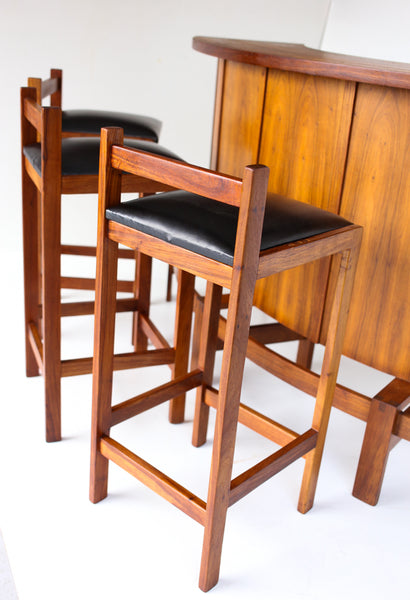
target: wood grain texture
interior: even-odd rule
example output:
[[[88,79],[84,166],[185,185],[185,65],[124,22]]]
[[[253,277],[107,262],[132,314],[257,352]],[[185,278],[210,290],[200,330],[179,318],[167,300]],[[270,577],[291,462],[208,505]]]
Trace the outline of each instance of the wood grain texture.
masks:
[[[46,437],[50,442],[61,439],[60,376],[90,371],[91,359],[75,359],[62,363],[60,359],[61,315],[89,314],[93,304],[80,302],[61,303],[61,288],[65,286],[75,289],[94,289],[95,283],[92,278],[60,277],[61,242],[60,238],[61,220],[61,195],[94,193],[98,191],[98,175],[63,176],[61,172],[62,156],[61,142],[62,138],[62,112],[61,108],[62,70],[52,68],[49,79],[29,78],[29,87],[21,89],[22,173],[24,256],[25,313],[26,329],[26,371],[28,376],[43,374],[45,382],[46,422]],[[138,193],[155,193],[165,188],[143,177],[125,176],[122,181],[122,191],[132,191]],[[41,148],[41,168],[39,173],[24,155],[23,150],[25,146],[39,141]],[[70,246],[63,249],[78,255],[90,255],[96,252],[82,246]],[[134,286],[132,281],[118,281],[118,291],[134,293]],[[32,343],[34,339],[41,342],[41,354],[38,350],[38,344]],[[44,106],[41,102],[49,96]],[[35,337],[31,333],[36,328]],[[145,279],[146,292],[148,283]]]
[[[351,56],[317,50],[298,44],[205,37],[198,36],[193,38],[193,48],[198,51],[228,60],[271,68],[325,77],[370,83],[377,83],[381,85],[396,87],[410,88],[410,65],[404,63]]]
[[[353,489],[353,495],[371,505],[376,505],[380,494],[390,449],[397,443],[398,439],[393,437],[393,429],[400,413],[400,409],[410,403],[410,384],[399,379],[395,379],[378,393],[372,401]]]
[[[117,242],[125,245],[129,245],[138,250],[143,249],[148,254],[169,263],[178,268],[183,269],[195,275],[206,278],[208,276],[214,279],[219,285],[229,288],[231,284],[232,270],[228,265],[224,265],[214,260],[208,259],[205,264],[201,257],[189,250],[177,247],[172,248],[167,242],[132,229],[112,221],[108,225],[110,238]]]
[[[270,167],[269,191],[297,199],[334,212],[338,212],[343,180],[345,159],[348,143],[354,96],[354,83],[270,70],[266,94],[261,145],[258,161]],[[255,303],[261,310],[274,317],[286,326],[313,341],[318,341],[322,313],[325,297],[329,267],[327,259],[258,282],[255,294]]]
[[[43,141],[41,152],[41,171],[43,175],[41,193],[41,271],[44,275],[42,282],[42,306],[43,344],[43,371],[45,386],[46,427],[46,440],[50,442],[61,440],[61,401],[60,394],[61,386],[60,382],[61,374],[61,334],[59,325],[61,316],[60,303],[60,247],[61,223],[61,110],[52,107],[46,110],[42,107],[41,136]]]
[[[226,92],[224,73],[230,63],[235,63],[235,70],[266,68],[269,72],[262,121],[255,119],[255,128],[262,127],[262,140],[258,160],[271,167],[270,190],[327,208],[364,227],[364,238],[343,351],[348,356],[402,379],[408,386],[410,379],[410,341],[408,335],[410,317],[408,244],[410,233],[408,202],[410,187],[410,108],[410,65],[321,52],[299,45],[200,37],[193,40],[194,49],[217,57],[225,69],[219,68],[215,126],[220,129],[222,107]],[[269,277],[258,283],[255,304],[308,339],[298,358],[307,368],[312,348],[311,341],[325,343],[329,322],[329,301],[335,289],[339,263],[333,259],[329,278],[328,265],[298,269],[291,275]],[[392,412],[384,397],[375,400],[338,384],[334,399],[335,406],[363,420],[370,418],[374,434],[366,435],[364,454],[371,456],[383,445],[386,461],[392,438],[410,440],[410,410]],[[267,349],[250,338],[247,356],[278,377],[291,376],[286,365]],[[385,464],[371,472],[373,462],[370,458],[365,464],[366,478],[372,479],[372,487],[380,489]],[[292,382],[311,393],[314,381],[304,368]],[[267,275],[277,257],[273,255],[260,262],[259,275]],[[382,416],[385,412],[393,422],[386,428]],[[240,162],[236,147],[231,152]],[[213,143],[213,156],[220,147]],[[308,305],[308,317],[301,317]],[[235,92],[242,93],[239,85]]]
[[[25,327],[26,375],[30,377],[39,375],[42,365],[42,354],[39,361],[37,346],[30,341],[30,332],[34,326],[38,331],[40,325],[39,321],[40,291],[39,281],[40,277],[40,268],[39,259],[40,247],[38,226],[32,226],[39,223],[40,214],[37,187],[26,170],[26,158],[21,152],[22,192],[22,214],[23,236],[24,292]],[[25,117],[24,112],[25,98],[34,100],[36,90],[24,88],[21,91],[21,134],[22,146],[36,142],[37,134],[35,129]]]
[[[175,506],[203,525],[206,517],[206,505],[204,501],[182,486],[111,438],[103,437],[100,443],[100,448],[102,453],[106,458],[111,460]]]
[[[90,497],[93,502],[101,500],[107,493],[108,459],[116,463],[204,526],[204,534],[199,585],[204,592],[210,590],[218,581],[227,508],[297,458],[305,456],[306,464],[298,509],[304,512],[312,506],[340,357],[342,340],[361,236],[361,228],[353,225],[305,240],[261,252],[260,248],[267,192],[269,169],[259,166],[245,167],[242,181],[172,161],[148,158],[137,151],[122,151],[120,130],[104,129],[102,134],[98,233],[95,350],[93,374],[92,462]],[[317,398],[311,430],[300,435],[240,403],[243,372],[249,343],[249,331],[257,275],[295,266],[333,253],[343,254],[337,262],[339,269],[329,325],[329,333],[320,377],[297,365],[287,369],[288,383],[314,388]],[[150,256],[163,259],[179,268],[178,276],[179,286],[174,336],[174,365],[171,381],[113,407],[111,403],[112,370],[115,366],[114,349],[115,292],[117,252],[117,241]],[[240,188],[240,204],[233,267],[227,266],[121,224],[110,222],[106,215],[106,208],[120,203],[120,173],[125,169],[137,174],[153,172],[154,180],[172,185],[181,180],[191,192],[206,190],[208,184],[213,198],[232,204],[232,182]],[[193,441],[196,446],[205,443],[209,406],[215,406],[217,411],[207,498],[206,504],[179,484],[110,437],[110,427],[198,386],[202,386],[196,404]],[[239,420],[270,439],[286,443],[285,447],[231,481],[237,426]],[[188,345],[194,294],[194,276],[200,273],[207,281],[202,317],[202,328],[197,327],[201,340],[196,342],[195,370],[187,373]],[[218,391],[211,387],[220,323],[219,317],[222,297],[221,280],[226,280],[230,289],[227,318],[223,333],[224,346]],[[134,360],[127,356],[125,362]]]
[[[350,318],[344,345],[343,353],[352,358],[400,378],[410,380],[410,269],[409,253],[410,227],[409,199],[410,195],[410,91],[362,85],[358,88],[352,137],[341,208],[341,215],[365,228],[355,288],[350,309]]]
[[[261,128],[266,80],[266,69],[231,62],[227,62],[225,66],[223,83],[218,81],[218,85],[223,87],[223,97],[221,102],[220,125],[218,143],[214,142],[214,146],[216,153],[212,159],[212,163],[217,162],[217,169],[222,172],[237,176],[241,176],[244,166],[258,162],[259,142],[259,133]]]

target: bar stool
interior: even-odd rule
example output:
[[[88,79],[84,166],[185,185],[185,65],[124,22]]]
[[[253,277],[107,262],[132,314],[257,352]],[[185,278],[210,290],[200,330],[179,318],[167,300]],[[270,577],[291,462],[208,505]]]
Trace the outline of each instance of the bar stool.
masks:
[[[304,457],[306,461],[298,508],[303,513],[309,510],[313,503],[341,352],[341,347],[361,238],[362,229],[337,216],[309,205],[277,196],[266,197],[268,168],[258,165],[245,168],[243,180],[124,147],[120,129],[103,129],[101,141],[97,273],[94,350],[90,500],[95,503],[107,496],[109,460],[114,462],[204,526],[204,537],[199,585],[205,592],[218,582],[226,514],[229,507],[295,460]],[[316,401],[311,429],[299,434],[241,404],[240,398],[255,283],[257,279],[324,257],[333,255],[335,272],[333,301],[329,319],[322,371],[315,391]],[[172,349],[173,373],[169,382],[112,406],[112,382],[116,273],[119,243],[167,262],[178,269],[178,286],[174,344]],[[193,442],[196,447],[205,441],[210,406],[217,410],[207,501],[201,499],[126,447],[111,434],[111,427],[169,400],[171,414],[183,406],[185,392],[197,387]],[[283,447],[231,481],[237,422],[243,423]],[[119,204],[122,172],[132,173],[174,187],[174,191]],[[194,292],[194,276],[207,279],[198,361],[188,369],[189,338]],[[214,357],[217,344],[220,302],[223,287],[230,289],[219,390],[213,386]],[[309,372],[283,359],[283,377],[291,384],[309,376]],[[142,365],[158,364],[156,350],[135,355]]]
[[[162,125],[161,121],[150,116],[115,111],[88,109],[71,109],[62,111],[62,138],[75,137],[100,137],[101,127],[114,126],[123,128],[126,139],[132,139],[145,140],[158,143]],[[50,77],[46,79],[35,77],[28,77],[27,86],[36,88],[36,100],[38,104],[42,104],[43,100],[49,97],[51,106],[63,107],[62,97],[63,93],[63,69],[50,69]],[[62,255],[69,254],[88,256],[90,251],[88,247],[63,244],[61,248]],[[74,286],[79,289],[88,289],[90,285],[81,278],[65,278],[64,282],[66,287]],[[170,267],[168,274],[166,290],[166,299],[171,300],[172,271]],[[82,284],[88,285],[86,288]]]
[[[61,440],[61,377],[89,373],[92,369],[92,356],[61,361],[61,317],[66,316],[94,314],[94,301],[86,301],[61,303],[61,288],[69,288],[94,290],[95,278],[61,277],[60,257],[64,254],[96,256],[96,249],[88,246],[62,246],[60,238],[61,220],[61,194],[96,194],[98,190],[99,137],[78,137],[62,139],[62,110],[57,107],[43,107],[36,102],[37,94],[35,88],[21,88],[22,176],[24,273],[26,340],[26,376],[44,375],[45,384],[46,441]],[[131,297],[118,299],[117,311],[135,311],[133,343],[138,348],[145,348],[147,339],[142,327],[142,313],[146,323],[149,319],[149,281],[151,270],[151,263],[148,257],[137,256],[136,276],[135,281],[121,281],[118,285],[119,291],[131,292]],[[123,190],[143,194],[159,191],[162,186],[129,175],[123,179]],[[134,147],[177,158],[175,154],[156,143],[143,140],[127,140]],[[121,257],[136,259],[135,251],[121,250]],[[158,343],[162,342],[158,331]]]

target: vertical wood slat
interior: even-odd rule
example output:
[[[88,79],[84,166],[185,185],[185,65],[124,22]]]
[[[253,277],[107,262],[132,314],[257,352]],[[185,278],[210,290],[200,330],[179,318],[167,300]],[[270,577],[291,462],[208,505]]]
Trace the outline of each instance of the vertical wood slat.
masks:
[[[354,236],[354,240],[349,248],[344,251],[338,261],[339,269],[332,301],[324,355],[322,363],[312,423],[312,427],[318,432],[318,436],[316,446],[313,452],[309,454],[306,460],[303,478],[298,505],[298,511],[306,513],[313,505],[319,472],[336,384],[349,309],[352,290],[355,277],[362,235],[362,229],[354,227],[352,232]]]
[[[354,100],[355,83],[273,70],[269,71],[264,111],[261,146],[258,161],[270,167],[269,191],[287,196],[337,213],[339,208]],[[319,340],[329,269],[329,259],[323,259],[317,262],[296,268],[289,272],[271,276],[257,283],[255,294],[256,306],[294,331],[315,342]]]
[[[42,177],[41,200],[42,205],[41,216],[41,237],[42,241],[41,254],[42,284],[43,330],[43,362],[45,386],[46,420],[46,441],[57,441],[61,439],[61,382],[61,327],[60,270],[61,208],[61,110],[51,107],[46,109],[42,107],[41,156],[41,169]]]
[[[410,91],[362,84],[358,88],[354,121],[344,188],[340,211],[342,216],[362,226],[364,231],[356,281],[350,309],[350,315],[343,350],[344,354],[367,365],[405,380],[410,380],[410,306],[409,298],[410,282],[409,256],[410,222],[409,200],[410,192]]]
[[[220,102],[221,106],[218,145],[214,144],[212,163],[219,171],[237,176],[241,176],[246,165],[258,163],[259,141],[259,133],[261,129],[266,79],[266,68],[245,65],[228,61],[224,65],[223,96]],[[217,161],[213,158],[217,150]]]
[[[23,153],[23,146],[36,142],[37,138],[37,133],[35,128],[26,117],[26,100],[35,101],[35,90],[22,88],[21,93],[21,157],[22,191],[23,264],[24,272],[24,296],[25,330],[26,376],[35,376],[39,374],[39,368],[42,361],[36,353],[36,346],[33,348],[29,338],[32,325],[38,330],[40,326],[39,317],[40,294],[39,277],[40,270],[39,259],[39,206],[38,189],[26,169],[26,159]]]
[[[222,106],[224,93],[225,65],[226,63],[223,59],[218,60],[217,75],[214,109],[213,127],[211,148],[210,167],[213,171],[218,169],[219,150],[221,120],[222,112]]]
[[[99,181],[99,192],[97,238],[97,259],[95,305],[95,324],[94,328],[92,409],[91,436],[90,500],[95,503],[106,497],[108,482],[108,459],[102,456],[99,447],[99,442],[101,435],[109,435],[111,424],[111,413],[112,379],[114,346],[116,293],[115,286],[110,284],[117,280],[118,244],[108,239],[105,215],[107,208],[120,204],[121,198],[121,176],[119,172],[112,170],[108,154],[113,143],[123,143],[123,136],[120,130],[110,130],[104,129],[101,135]]]
[[[225,341],[221,369],[218,401],[208,493],[207,510],[207,522],[205,527],[199,584],[202,591],[207,591],[216,584],[219,574],[223,537],[228,506],[241,391],[252,308],[253,295],[257,274],[269,171],[266,167],[245,168],[241,203],[239,212],[235,250],[232,272],[232,283],[229,301]],[[217,328],[218,322],[215,318]]]
[[[176,379],[188,371],[191,333],[192,314],[193,310],[194,292],[195,279],[194,275],[182,270],[178,270],[178,287],[176,304],[178,308],[175,319],[174,332],[175,359],[172,369],[173,377]],[[171,399],[169,406],[169,421],[174,424],[183,422],[185,414],[185,392]]]

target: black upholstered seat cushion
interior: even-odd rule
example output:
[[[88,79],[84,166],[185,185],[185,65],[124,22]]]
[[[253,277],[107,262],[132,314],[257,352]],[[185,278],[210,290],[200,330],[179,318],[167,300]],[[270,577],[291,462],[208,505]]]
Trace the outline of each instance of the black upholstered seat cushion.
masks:
[[[138,137],[149,140],[154,142],[158,142],[160,132],[162,124],[159,120],[150,117],[120,112],[97,110],[77,110],[68,110],[62,112],[62,132],[78,133],[99,134],[102,127],[114,126],[123,128],[125,137]]]
[[[107,210],[106,214],[107,218],[194,252],[229,265],[233,265],[233,260],[238,214],[238,208],[215,201],[205,197],[181,191],[173,191],[129,201]],[[351,224],[341,217],[308,204],[271,194],[267,199],[261,245],[261,251],[346,226]]]
[[[77,175],[91,175],[98,174],[99,166],[99,156],[100,138],[67,138],[62,140],[62,176]],[[147,141],[137,140],[125,140],[125,145],[137,149],[174,159],[181,160],[177,155],[156,143]],[[23,148],[23,152],[40,176],[41,174],[41,147],[39,143],[34,143]]]

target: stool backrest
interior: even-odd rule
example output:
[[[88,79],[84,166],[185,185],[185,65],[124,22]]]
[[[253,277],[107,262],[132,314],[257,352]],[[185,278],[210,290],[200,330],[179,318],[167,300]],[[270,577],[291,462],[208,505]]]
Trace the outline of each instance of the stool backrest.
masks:
[[[27,88],[21,88],[21,128],[23,161],[25,159],[25,167],[36,184],[37,188],[41,189],[46,185],[54,187],[56,193],[61,194],[61,147],[62,135],[61,130],[62,112],[60,107],[42,107],[37,101],[37,90],[31,86]],[[40,174],[24,156],[24,148],[37,143],[41,143],[41,163]]]
[[[45,80],[39,78],[29,77],[27,83],[28,87],[34,87],[36,90],[36,101],[39,105],[43,104],[43,100],[50,96],[50,106],[62,107],[62,69],[51,69],[49,78]]]
[[[243,179],[219,173],[185,163],[136,150],[123,146],[123,131],[119,128],[104,128],[101,132],[99,187],[99,231],[105,228],[105,209],[119,204],[121,199],[121,178],[123,173],[129,173],[168,186],[210,198],[219,202],[239,207],[238,223],[233,268],[233,274],[237,267],[243,269],[245,264],[252,262],[255,269],[259,260],[260,245],[265,207],[269,169],[262,165],[245,166]],[[197,259],[205,269],[212,268],[215,261],[201,256]],[[179,254],[183,250],[175,248],[175,253]]]

